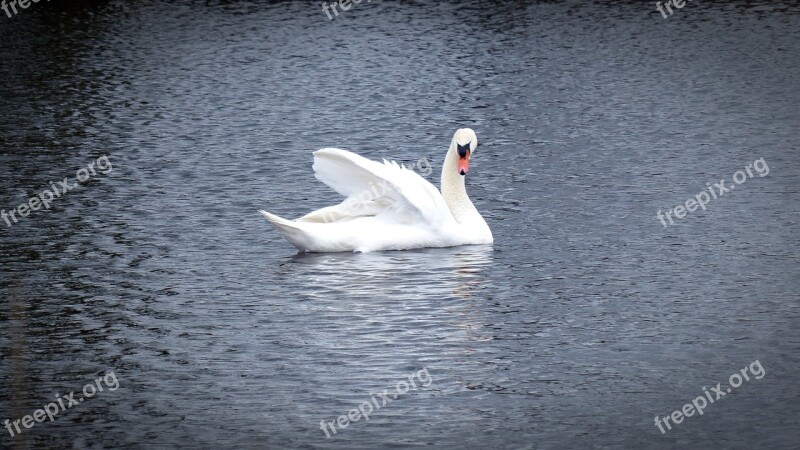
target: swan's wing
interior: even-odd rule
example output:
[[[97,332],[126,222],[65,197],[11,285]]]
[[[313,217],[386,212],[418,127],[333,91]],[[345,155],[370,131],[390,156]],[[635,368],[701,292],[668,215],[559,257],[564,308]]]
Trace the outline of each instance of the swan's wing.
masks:
[[[302,222],[323,223],[330,223],[339,222],[361,217],[365,217],[376,216],[385,210],[385,205],[375,201],[359,201],[349,198],[339,204],[319,209],[305,215],[295,220]]]
[[[394,214],[406,220],[421,220],[430,224],[440,224],[448,220],[452,220],[452,216],[438,189],[418,174],[394,162],[375,162],[348,151],[330,148],[315,151],[313,168],[318,179],[347,198],[342,204],[334,206],[337,213],[365,215]],[[311,214],[322,212],[326,208]]]

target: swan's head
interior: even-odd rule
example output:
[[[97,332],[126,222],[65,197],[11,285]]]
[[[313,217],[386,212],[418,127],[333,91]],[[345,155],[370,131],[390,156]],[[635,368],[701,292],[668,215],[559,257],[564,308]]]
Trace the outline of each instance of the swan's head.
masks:
[[[457,168],[458,173],[463,176],[468,172],[469,160],[471,155],[475,150],[478,144],[477,137],[474,131],[468,128],[463,128],[456,131],[451,146],[451,151],[455,151],[458,157]]]

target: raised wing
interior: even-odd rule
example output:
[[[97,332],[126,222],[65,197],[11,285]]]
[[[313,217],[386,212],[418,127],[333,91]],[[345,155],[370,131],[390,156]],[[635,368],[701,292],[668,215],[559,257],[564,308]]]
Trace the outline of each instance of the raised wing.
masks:
[[[452,216],[438,189],[418,174],[394,162],[375,162],[348,151],[334,148],[327,148],[315,151],[313,168],[316,178],[348,198],[342,204],[330,208],[336,208],[335,212],[352,211],[370,215],[393,213],[402,215],[431,224],[440,224],[448,220],[452,220]],[[326,208],[311,214],[322,213]]]

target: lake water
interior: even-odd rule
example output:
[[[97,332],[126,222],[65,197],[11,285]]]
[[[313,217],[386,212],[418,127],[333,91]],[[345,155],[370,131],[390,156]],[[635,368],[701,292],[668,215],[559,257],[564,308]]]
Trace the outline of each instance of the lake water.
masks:
[[[112,371],[119,384],[15,436],[0,427],[0,448],[365,448],[433,446],[447,448],[795,448],[800,429],[799,235],[800,186],[800,7],[797,2],[690,2],[665,20],[651,2],[362,2],[329,21],[318,2],[37,2],[10,19],[0,12],[0,184],[5,212],[93,163],[90,179],[10,226],[0,221],[0,421],[17,420]],[[427,157],[435,185],[453,131],[466,125],[476,130],[480,141],[467,181],[469,194],[494,232],[494,246],[357,254],[299,255],[256,211],[262,208],[290,218],[338,201],[338,195],[313,178],[311,151],[330,145],[410,164]],[[745,368],[765,369],[711,405],[662,433],[655,423]],[[333,421],[411,376],[416,386],[327,437],[319,422]],[[735,189],[664,227],[656,214],[682,204],[722,179]],[[770,172],[735,185],[733,175],[762,157]],[[103,154],[109,159],[106,174],[96,169]]]

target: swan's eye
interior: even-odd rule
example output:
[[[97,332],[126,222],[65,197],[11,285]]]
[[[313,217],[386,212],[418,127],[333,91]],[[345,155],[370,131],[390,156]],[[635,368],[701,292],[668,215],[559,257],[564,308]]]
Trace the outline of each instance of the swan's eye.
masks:
[[[469,143],[465,145],[463,145],[457,144],[457,151],[460,157],[462,158],[466,158],[468,153],[470,150],[470,145]]]

